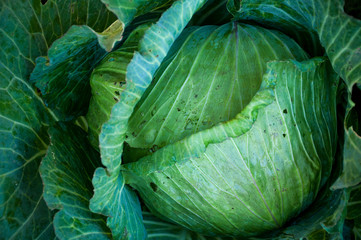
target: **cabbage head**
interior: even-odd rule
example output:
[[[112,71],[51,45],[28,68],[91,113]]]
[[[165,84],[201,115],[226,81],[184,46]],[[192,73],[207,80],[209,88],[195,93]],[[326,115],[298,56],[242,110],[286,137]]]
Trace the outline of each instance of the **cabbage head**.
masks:
[[[302,239],[309,240],[332,239],[361,239],[361,8],[358,0],[77,0],[0,0],[0,239],[178,240]]]
[[[158,216],[180,224],[192,230],[208,235],[251,236],[278,228],[310,205],[330,175],[336,148],[336,93],[338,82],[337,75],[332,72],[329,62],[321,58],[306,61],[307,56],[295,42],[280,33],[249,25],[232,23],[218,27],[208,26],[191,29],[179,37],[182,42],[173,55],[161,65],[151,85],[138,104],[130,119],[126,141],[131,148],[127,150],[129,155],[138,148],[146,148],[147,155],[132,163],[123,165],[126,182],[138,191],[148,208]]]

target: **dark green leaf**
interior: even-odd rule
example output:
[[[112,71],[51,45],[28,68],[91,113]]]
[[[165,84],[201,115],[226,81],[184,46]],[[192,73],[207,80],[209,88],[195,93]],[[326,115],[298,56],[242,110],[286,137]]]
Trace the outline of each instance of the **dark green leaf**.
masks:
[[[46,152],[49,142],[47,130],[48,126],[53,120],[52,113],[47,110],[38,95],[27,82],[29,76],[35,65],[35,58],[45,54],[54,40],[63,35],[72,24],[78,24],[87,23],[96,29],[100,28],[96,17],[101,13],[102,3],[92,5],[97,9],[96,13],[87,13],[88,1],[79,1],[75,2],[70,0],[58,1],[49,0],[44,6],[39,0],[30,1],[10,0],[2,0],[0,4],[0,94],[1,98],[0,105],[0,157],[2,161],[0,168],[0,182],[1,186],[0,199],[0,210],[1,214],[0,225],[1,238],[8,239],[54,239],[54,232],[52,222],[53,212],[48,209],[43,198],[43,185],[38,171],[40,162]]]
[[[355,219],[361,217],[361,186],[360,184],[356,186],[351,188],[350,191],[350,196],[349,200],[347,204],[347,218],[350,219]]]
[[[208,0],[204,6],[198,11],[194,15],[189,23],[189,25],[195,26],[208,25],[219,25],[224,24],[231,21],[232,16],[228,11],[226,6],[227,0]]]
[[[31,75],[30,81],[40,90],[47,106],[52,109],[59,119],[64,120],[70,120],[76,117],[86,114],[91,94],[89,80],[92,70],[98,62],[106,53],[98,43],[97,36],[86,26],[72,26],[66,34],[61,38],[54,42],[48,53],[48,57],[42,57],[37,59],[35,68]]]
[[[54,224],[56,235],[61,239],[111,239],[111,231],[107,228],[105,217],[91,212],[88,207],[89,205],[89,200],[93,194],[91,180],[93,174],[96,167],[100,165],[100,158],[99,153],[90,146],[85,133],[79,127],[68,124],[59,123],[49,129],[50,141],[50,145],[40,167],[41,176],[44,183],[44,198],[49,208],[61,210],[55,215]]]

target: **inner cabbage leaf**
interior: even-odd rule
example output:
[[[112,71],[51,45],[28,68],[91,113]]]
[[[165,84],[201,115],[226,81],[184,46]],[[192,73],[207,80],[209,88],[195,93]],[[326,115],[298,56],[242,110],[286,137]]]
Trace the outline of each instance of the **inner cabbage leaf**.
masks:
[[[291,39],[279,32],[245,24],[232,22],[219,27],[215,26],[193,27],[186,29],[176,41],[167,57],[158,70],[151,85],[142,97],[130,119],[126,142],[133,148],[143,148],[147,150],[139,155],[147,154],[169,144],[177,141],[189,135],[214,126],[218,123],[227,121],[235,117],[250,101],[259,88],[268,61],[277,60],[296,59],[300,61],[307,59],[306,53]],[[132,153],[129,155],[136,155],[133,149]]]

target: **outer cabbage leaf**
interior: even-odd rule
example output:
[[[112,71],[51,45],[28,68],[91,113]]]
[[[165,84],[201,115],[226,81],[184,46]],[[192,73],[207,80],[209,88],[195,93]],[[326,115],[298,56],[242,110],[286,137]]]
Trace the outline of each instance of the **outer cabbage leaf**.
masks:
[[[29,76],[35,65],[35,58],[46,54],[49,45],[60,36],[73,24],[87,23],[97,29],[101,21],[97,21],[97,16],[102,13],[102,5],[93,4],[98,10],[92,13],[86,11],[88,7],[88,1],[54,1],[50,0],[43,6],[39,0],[31,1],[5,0],[0,2],[0,47],[1,51],[0,60],[0,87],[1,95],[0,119],[1,149],[0,153],[2,161],[0,171],[0,190],[0,209],[1,215],[0,226],[1,238],[10,239],[54,239],[54,232],[52,222],[53,212],[49,210],[42,198],[43,185],[38,170],[41,159],[45,154],[49,140],[47,132],[47,127],[56,117],[44,107],[44,104],[37,94],[27,82]]]
[[[148,29],[139,44],[139,51],[134,54],[133,58],[128,65],[126,76],[127,82],[125,90],[120,95],[121,101],[114,105],[109,121],[103,125],[100,137],[100,146],[102,162],[108,169],[98,168],[95,173],[93,180],[94,190],[94,195],[90,202],[90,208],[93,212],[103,214],[108,216],[107,225],[111,228],[114,238],[121,238],[127,231],[124,227],[127,221],[141,222],[141,216],[138,215],[139,204],[137,205],[135,201],[136,196],[129,187],[124,186],[123,175],[118,171],[120,170],[121,158],[127,123],[135,105],[150,83],[154,73],[166,55],[170,47],[174,41],[179,35],[191,18],[195,11],[203,5],[205,1],[201,0],[194,1],[186,0],[175,2],[168,10],[164,12],[159,21]],[[139,231],[134,235],[128,236],[129,239],[141,239],[145,237],[144,232]],[[131,197],[130,204],[125,204],[129,201],[119,201],[119,196],[124,198]],[[127,212],[123,211],[128,208]]]
[[[0,239],[49,239],[54,238],[52,222],[53,214],[48,208],[43,200],[43,188],[41,179],[38,170],[41,159],[45,155],[49,140],[47,132],[47,123],[51,117],[43,105],[43,103],[25,79],[27,70],[26,67],[26,59],[17,51],[21,49],[13,40],[2,34],[0,39],[0,48],[4,53],[4,47],[13,48],[15,51],[8,51],[0,56],[0,148],[0,157],[1,161],[0,168],[0,230],[1,234]],[[19,70],[17,66],[24,67]]]
[[[111,232],[107,227],[105,217],[91,212],[88,207],[90,198],[93,193],[91,179],[96,167],[100,165],[100,158],[99,153],[90,146],[85,133],[78,127],[70,124],[60,123],[49,128],[50,141],[50,145],[40,167],[41,176],[44,183],[44,198],[49,208],[61,210],[54,216],[54,225],[56,234],[59,239],[112,239]]]
[[[60,36],[65,35],[53,43],[46,56],[37,59],[35,69],[31,76],[30,81],[41,91],[42,97],[48,107],[52,109],[59,119],[66,120],[70,120],[86,113],[88,107],[90,96],[90,91],[89,78],[91,71],[98,62],[105,54],[104,48],[110,52],[116,41],[121,40],[124,26],[121,22],[116,21],[107,29],[102,33],[98,33],[90,27],[94,27],[103,31],[115,18],[99,1],[89,6],[89,2],[81,1],[76,5],[70,1],[63,1],[59,3],[55,1],[49,1],[43,7],[45,12],[52,5],[57,8],[63,8],[70,7],[69,11],[73,11],[76,6],[79,14],[87,13],[84,17],[67,24],[87,24],[90,26],[73,26],[67,31],[70,26],[60,23],[58,25],[54,24],[54,28],[62,30]],[[71,12],[64,14],[63,18],[74,17]],[[87,19],[91,17],[98,17],[98,21]]]
[[[317,33],[323,47],[324,47],[334,69],[346,82],[350,91],[354,83],[361,83],[361,20],[352,17],[346,14],[343,9],[344,0],[297,0],[293,1],[289,0],[230,0],[229,5],[236,19],[248,19],[263,23],[264,22],[273,26],[277,25],[283,28],[293,28],[296,30],[305,29],[309,32],[315,31]]]
[[[56,41],[48,51],[48,57],[41,57],[37,59],[35,68],[31,75],[30,81],[41,91],[42,97],[48,107],[52,109],[59,119],[64,120],[70,120],[78,116],[84,115],[87,111],[91,94],[90,89],[89,79],[91,71],[101,58],[105,55],[105,51],[99,45],[96,35],[86,26],[72,26],[64,36]]]
[[[332,189],[348,188],[356,185],[361,182],[361,139],[360,135],[361,117],[361,91],[355,86],[352,93],[348,95],[345,123],[344,124],[344,134],[343,157],[343,167],[342,172],[336,182],[332,185]]]
[[[158,216],[162,216],[195,231],[210,235],[231,235],[250,236],[280,227],[310,205],[316,197],[321,186],[329,176],[336,149],[336,92],[338,78],[327,61],[316,59],[301,63],[293,62],[270,62],[261,89],[243,111],[232,120],[192,135],[182,140],[164,147],[152,154],[133,163],[123,165],[127,182],[138,191],[149,209]]]

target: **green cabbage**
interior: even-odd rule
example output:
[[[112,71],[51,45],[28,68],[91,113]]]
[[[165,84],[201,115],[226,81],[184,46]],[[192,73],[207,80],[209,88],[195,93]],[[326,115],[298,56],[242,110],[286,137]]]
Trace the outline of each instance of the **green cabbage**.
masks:
[[[0,7],[0,239],[38,239],[205,240],[266,239],[359,239],[361,230],[361,33],[360,4],[355,0],[90,0],[1,0]]]

